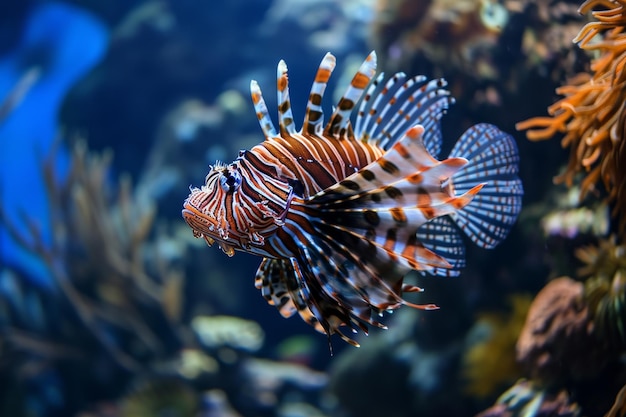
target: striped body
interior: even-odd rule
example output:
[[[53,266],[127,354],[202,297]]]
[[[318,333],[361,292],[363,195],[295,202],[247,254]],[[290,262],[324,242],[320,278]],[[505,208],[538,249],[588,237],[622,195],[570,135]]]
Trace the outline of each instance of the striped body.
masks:
[[[207,177],[204,192],[192,194],[188,200],[189,208],[196,213],[215,213],[214,221],[207,222],[205,215],[188,218],[193,229],[207,237],[217,232],[212,240],[217,240],[226,253],[232,255],[234,249],[274,258],[283,258],[296,256],[280,242],[286,237],[281,229],[287,219],[291,219],[297,209],[305,210],[304,200],[347,177],[380,157],[384,152],[379,148],[359,141],[346,139],[341,147],[337,147],[330,141],[295,133],[286,139],[279,137],[271,138],[247,151],[243,151],[241,156],[229,166],[217,165]],[[242,179],[239,192],[235,193],[220,189],[219,180],[223,172],[237,171]],[[227,209],[238,206],[239,210],[231,210],[227,215]]]
[[[522,188],[517,173],[517,148],[510,137],[491,125],[477,125],[467,131],[455,146],[456,156],[440,161],[435,158],[441,146],[440,118],[451,101],[443,80],[426,81],[423,77],[408,78],[400,72],[383,84],[382,74],[374,79],[376,59],[373,52],[364,62],[324,126],[321,103],[326,85],[335,65],[334,56],[327,54],[320,65],[309,98],[304,123],[300,132],[295,129],[290,105],[286,65],[280,61],[277,75],[279,130],[273,125],[257,83],[251,82],[252,99],[266,140],[245,152],[229,165],[219,163],[212,167],[202,188],[193,188],[184,205],[183,216],[197,237],[203,237],[209,245],[216,243],[231,257],[236,249],[264,257],[255,281],[267,301],[288,318],[296,312],[319,331],[330,335],[336,333],[351,344],[357,344],[338,329],[344,325],[367,332],[367,325],[384,326],[373,317],[403,305],[430,310],[436,306],[408,304],[401,293],[422,289],[403,283],[403,276],[412,269],[436,275],[457,275],[464,262],[464,251],[459,229],[482,247],[493,247],[504,238],[520,211]],[[357,115],[354,129],[349,118],[354,111]]]

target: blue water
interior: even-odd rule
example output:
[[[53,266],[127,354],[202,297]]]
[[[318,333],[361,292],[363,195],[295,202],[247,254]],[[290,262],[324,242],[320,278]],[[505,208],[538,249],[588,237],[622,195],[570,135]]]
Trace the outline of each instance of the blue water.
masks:
[[[45,2],[32,8],[24,27],[21,40],[13,49],[0,59],[0,98],[6,97],[15,87],[28,71],[37,71],[39,75],[26,92],[23,98],[0,124],[0,193],[3,209],[10,222],[26,233],[24,215],[30,219],[40,232],[43,245],[49,246],[53,237],[46,191],[42,179],[41,162],[49,153],[53,141],[62,133],[58,120],[59,108],[69,88],[101,59],[107,48],[108,30],[98,18],[76,7],[57,2]],[[51,287],[50,274],[43,263],[13,240],[5,228],[0,228],[0,260],[3,265],[8,265],[21,271],[37,286]],[[68,157],[62,145],[55,162],[57,175],[62,178],[67,171]]]

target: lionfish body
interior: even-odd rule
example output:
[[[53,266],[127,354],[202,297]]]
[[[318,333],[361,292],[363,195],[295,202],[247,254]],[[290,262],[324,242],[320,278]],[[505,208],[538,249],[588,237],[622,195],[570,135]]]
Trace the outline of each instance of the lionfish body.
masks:
[[[491,248],[505,237],[521,209],[522,186],[518,176],[518,151],[512,138],[489,124],[476,125],[462,135],[447,160],[435,160],[441,146],[440,118],[451,101],[443,79],[428,81],[423,77],[408,78],[400,72],[384,83],[382,73],[375,78],[376,56],[372,52],[362,65],[325,126],[323,122],[322,97],[336,60],[330,53],[322,60],[311,90],[302,129],[296,132],[290,106],[286,64],[279,62],[277,78],[279,114],[279,130],[274,127],[257,82],[251,82],[252,99],[266,140],[248,151],[241,151],[234,163],[213,165],[202,188],[193,188],[184,205],[183,216],[197,237],[203,237],[209,245],[216,242],[229,257],[237,250],[263,256],[255,284],[267,301],[286,318],[296,313],[323,334],[338,334],[347,342],[358,345],[339,330],[342,325],[367,332],[367,325],[385,327],[374,317],[404,305],[430,310],[436,305],[414,305],[402,299],[402,293],[422,290],[402,281],[411,269],[434,275],[455,276],[464,265],[464,246],[458,230],[462,230],[479,246]],[[359,102],[354,129],[349,118]]]

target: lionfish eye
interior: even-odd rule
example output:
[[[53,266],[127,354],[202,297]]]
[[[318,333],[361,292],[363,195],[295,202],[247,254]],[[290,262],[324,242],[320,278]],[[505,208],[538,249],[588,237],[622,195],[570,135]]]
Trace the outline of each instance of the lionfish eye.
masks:
[[[242,180],[241,176],[239,172],[234,169],[233,171],[223,172],[220,178],[220,184],[222,189],[226,192],[234,192],[241,184]]]
[[[292,188],[293,193],[301,198],[304,194],[304,187],[303,183],[299,180],[295,179],[296,180],[292,179],[288,180],[288,183]]]

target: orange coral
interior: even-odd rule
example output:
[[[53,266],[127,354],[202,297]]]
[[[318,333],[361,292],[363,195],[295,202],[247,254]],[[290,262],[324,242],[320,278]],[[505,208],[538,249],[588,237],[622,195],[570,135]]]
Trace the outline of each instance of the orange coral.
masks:
[[[557,93],[565,97],[548,108],[549,117],[536,117],[516,124],[517,130],[527,130],[527,137],[531,140],[544,140],[552,137],[559,132],[565,134],[561,142],[563,147],[569,147],[571,151],[566,172],[554,180],[571,185],[576,174],[583,170],[587,173],[581,185],[581,198],[594,188],[600,180],[608,192],[609,201],[614,204],[613,215],[617,217],[626,210],[626,170],[621,166],[626,159],[626,114],[624,110],[626,99],[626,73],[623,68],[626,63],[626,35],[624,31],[626,24],[626,0],[586,0],[578,10],[583,14],[597,8],[607,9],[591,12],[595,20],[585,25],[574,40],[583,49],[594,52],[597,56],[591,64],[591,74],[582,73],[568,80],[568,84],[557,89]],[[622,235],[626,235],[626,215],[619,218],[619,225]]]

